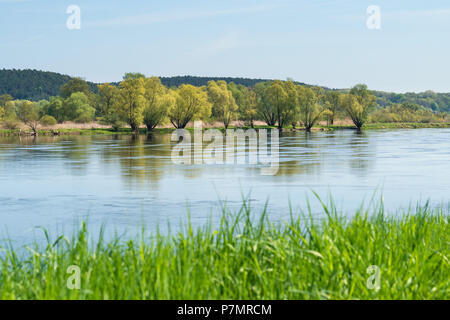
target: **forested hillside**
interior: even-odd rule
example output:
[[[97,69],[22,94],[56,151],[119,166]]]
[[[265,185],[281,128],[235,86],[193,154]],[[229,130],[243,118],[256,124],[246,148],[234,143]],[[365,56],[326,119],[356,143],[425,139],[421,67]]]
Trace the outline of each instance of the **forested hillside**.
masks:
[[[63,75],[58,73],[33,70],[8,70],[4,69],[0,71],[0,94],[9,94],[16,99],[24,99],[37,101],[59,95],[61,86],[74,78],[67,75]],[[235,78],[227,77],[205,77],[183,76],[178,76],[174,77],[162,77],[161,82],[168,87],[177,87],[183,84],[189,84],[197,86],[202,86],[207,85],[208,81],[212,80],[216,81],[221,80],[228,82],[232,82],[249,87],[253,87],[256,83],[265,81],[267,80],[261,79]],[[93,92],[97,93],[97,84],[87,81]],[[117,85],[118,83],[111,83]]]
[[[228,83],[232,82],[243,85],[249,87],[253,87],[257,83],[267,81],[267,79],[255,79],[243,78],[221,77],[204,77],[182,76],[175,77],[160,77],[161,81],[165,86],[170,87],[177,87],[182,84],[189,84],[197,86],[206,86],[208,82],[212,80],[214,81],[218,81],[222,80]]]
[[[65,83],[71,79],[71,77],[57,73],[32,70],[4,70],[0,70],[0,94],[9,94],[17,99],[26,99],[35,101],[43,99],[47,99],[51,96],[55,96],[59,94],[60,87]]]
[[[61,86],[74,77],[53,72],[40,71],[36,70],[10,70],[4,69],[0,71],[0,94],[9,94],[16,99],[24,99],[37,101],[59,95]],[[428,91],[421,93],[408,93],[402,94],[377,91],[373,91],[377,99],[377,104],[382,107],[386,107],[400,103],[411,103],[420,105],[433,110],[433,111],[450,112],[450,93],[437,93],[432,91]],[[178,76],[174,77],[161,77],[162,84],[168,87],[177,87],[183,84],[189,84],[197,86],[206,86],[209,80],[217,81],[222,79],[228,83],[233,82],[239,85],[243,85],[247,87],[253,87],[257,83],[267,81],[266,79],[233,78],[231,77],[207,77],[185,76]],[[91,82],[87,82],[94,93],[97,93],[97,84]]]

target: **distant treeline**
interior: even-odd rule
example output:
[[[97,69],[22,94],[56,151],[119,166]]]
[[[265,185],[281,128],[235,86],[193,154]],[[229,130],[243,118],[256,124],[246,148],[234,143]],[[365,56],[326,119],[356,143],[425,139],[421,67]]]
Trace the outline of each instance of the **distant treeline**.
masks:
[[[268,81],[267,79],[255,79],[243,78],[221,77],[205,77],[183,76],[177,76],[175,77],[160,77],[162,84],[168,87],[178,87],[183,84],[190,84],[196,86],[206,86],[209,81],[224,81],[228,83],[233,82],[239,85],[243,85],[247,87],[254,87],[258,83]]]
[[[74,77],[57,73],[34,70],[10,70],[4,69],[0,71],[0,94],[9,94],[15,99],[24,99],[33,101],[48,100],[50,97],[59,95],[61,87]],[[428,108],[436,112],[450,112],[450,93],[437,93],[432,91],[428,91],[421,93],[407,93],[403,94],[378,91],[372,91],[377,98],[377,105],[383,108],[394,105],[406,103],[415,104]],[[206,86],[209,81],[217,81],[222,80],[228,83],[233,82],[235,84],[253,88],[257,83],[268,81],[264,79],[235,78],[229,77],[206,77],[184,76],[178,76],[174,77],[160,77],[161,83],[168,88],[173,88],[178,87],[183,84],[190,84],[196,86]],[[98,93],[97,84],[87,81],[88,85],[93,93]],[[110,84],[118,86],[119,82]],[[304,85],[306,84],[295,82],[297,84]],[[326,91],[331,89],[324,88]]]
[[[397,104],[405,104],[403,103],[416,104],[428,108],[436,112],[450,112],[450,93],[437,93],[430,90],[422,93],[407,93],[403,94],[383,92],[379,91],[373,91],[373,92],[377,98],[377,104],[381,107],[388,107]]]
[[[2,69],[0,72],[0,94],[9,94],[15,99],[24,99],[33,101],[48,100],[50,97],[59,95],[61,86],[74,78],[67,75],[63,75],[58,73],[34,70],[12,70]],[[87,82],[93,91],[97,90],[97,84]]]
[[[53,72],[40,71],[36,70],[12,70],[2,69],[0,72],[0,94],[9,94],[16,99],[24,99],[33,101],[48,100],[50,97],[59,95],[61,87],[74,77]],[[190,84],[196,86],[206,86],[209,81],[217,81],[222,80],[228,83],[233,82],[239,85],[243,85],[247,87],[254,87],[256,83],[268,81],[264,79],[234,78],[230,77],[205,77],[183,76],[178,76],[174,77],[161,77],[160,79],[163,85],[170,88],[178,87],[183,84]],[[92,92],[97,93],[97,84],[92,82],[87,81]],[[112,85],[118,86],[119,82],[112,83]]]

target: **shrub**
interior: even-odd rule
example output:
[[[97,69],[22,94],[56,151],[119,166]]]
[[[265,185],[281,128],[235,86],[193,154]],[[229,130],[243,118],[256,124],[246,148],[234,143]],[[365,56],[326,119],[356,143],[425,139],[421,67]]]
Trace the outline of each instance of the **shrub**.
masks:
[[[40,120],[40,123],[45,126],[52,126],[57,124],[57,120],[52,116],[48,115],[44,115]]]
[[[18,128],[20,124],[16,119],[11,118],[9,119],[4,119],[3,123],[2,121],[2,126],[6,129],[10,130],[14,130]]]

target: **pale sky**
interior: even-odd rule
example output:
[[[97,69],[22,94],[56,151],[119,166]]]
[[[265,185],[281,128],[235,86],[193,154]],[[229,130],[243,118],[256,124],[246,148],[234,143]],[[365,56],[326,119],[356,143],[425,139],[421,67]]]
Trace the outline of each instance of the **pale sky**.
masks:
[[[182,75],[246,77],[250,78],[281,79],[292,78],[298,81],[335,88],[347,88],[357,83],[366,83],[371,89],[400,92],[433,90],[439,92],[450,92],[450,2],[446,0],[312,0],[308,1],[202,0],[127,1],[81,0],[0,0],[0,68],[35,69],[58,72],[96,82],[119,81],[125,72],[140,72],[147,75],[168,76]],[[68,5],[78,5],[81,12],[81,30],[69,30],[66,25],[69,16],[66,12]],[[377,5],[381,11],[381,29],[368,29],[367,24],[369,5]]]

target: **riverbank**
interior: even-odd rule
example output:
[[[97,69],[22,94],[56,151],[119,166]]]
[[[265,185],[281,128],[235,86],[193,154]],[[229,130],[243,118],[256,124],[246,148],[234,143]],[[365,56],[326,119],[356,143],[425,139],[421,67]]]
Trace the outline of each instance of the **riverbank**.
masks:
[[[67,125],[61,124],[56,127],[43,128],[38,130],[38,135],[52,136],[53,135],[99,135],[134,134],[130,128],[121,128],[118,130],[114,130],[110,127],[101,125],[95,123],[75,125],[72,122]],[[369,123],[363,126],[363,130],[396,129],[409,129],[432,128],[450,128],[450,123]],[[320,124],[312,128],[312,131],[357,130],[353,125],[343,122],[342,124],[330,125]],[[0,129],[0,136],[9,136],[32,135],[31,131],[23,127],[19,129]],[[168,126],[154,128],[152,132],[157,133],[172,133],[175,128]],[[216,123],[212,125],[208,124],[204,125],[204,129],[212,128],[216,128],[220,130],[225,130],[225,128],[219,124]],[[306,131],[301,127],[292,128],[292,125],[282,129],[286,132],[299,131]],[[268,129],[272,128],[261,123],[255,126],[256,129]],[[250,127],[242,125],[235,125],[228,128],[233,129],[237,128],[244,129],[249,129]],[[148,134],[148,130],[144,127],[140,127],[140,134]],[[185,129],[192,130],[193,126],[189,126]]]
[[[449,258],[450,233],[448,228],[449,216],[448,211],[423,208],[397,215],[386,215],[381,206],[372,214],[358,212],[352,219],[338,215],[335,209],[324,207],[325,219],[294,218],[282,224],[272,224],[263,213],[255,216],[244,206],[238,215],[224,214],[219,229],[209,225],[194,231],[188,223],[184,231],[175,235],[158,235],[137,237],[133,240],[116,239],[106,242],[101,239],[93,244],[85,226],[70,240],[62,236],[55,239],[48,238],[48,244],[44,249],[34,245],[27,247],[28,254],[21,255],[11,248],[5,248],[0,256],[0,299],[299,299],[450,299]],[[78,269],[81,281],[75,280]]]

